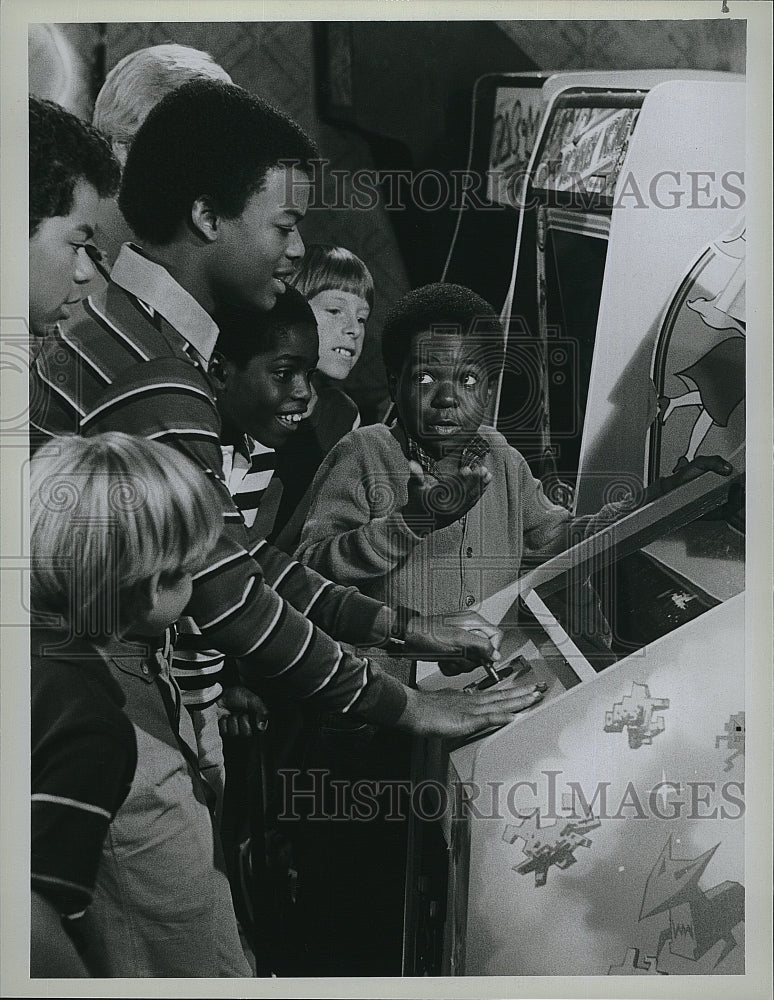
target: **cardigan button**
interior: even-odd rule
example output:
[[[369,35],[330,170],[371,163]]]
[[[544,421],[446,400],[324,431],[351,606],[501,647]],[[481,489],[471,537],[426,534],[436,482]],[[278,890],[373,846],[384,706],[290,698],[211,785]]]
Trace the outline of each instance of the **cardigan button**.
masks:
[[[465,600],[466,607],[472,607],[476,603],[476,599],[473,594],[468,594]]]
[[[466,557],[470,558],[473,557],[474,553],[472,546],[468,546],[466,549]]]

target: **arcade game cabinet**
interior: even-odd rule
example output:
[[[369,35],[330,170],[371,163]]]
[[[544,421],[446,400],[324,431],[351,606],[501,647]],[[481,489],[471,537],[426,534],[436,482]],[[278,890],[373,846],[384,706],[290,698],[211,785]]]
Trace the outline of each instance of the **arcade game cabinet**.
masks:
[[[735,468],[730,481],[708,472],[526,574],[480,605],[481,613],[504,629],[503,665],[518,682],[544,684],[545,699],[504,728],[456,747],[425,740],[416,747],[413,778],[435,784],[439,821],[412,820],[406,890],[404,970],[407,974],[559,975],[736,974],[744,972],[744,420],[745,368],[744,81],[731,75],[654,71],[647,73],[554,74],[542,83],[540,122],[523,176],[490,181],[495,197],[519,197],[505,212],[516,228],[503,254],[512,254],[510,283],[498,299],[508,336],[506,365],[491,422],[524,454],[551,497],[578,515],[591,512],[702,454],[721,454]],[[590,583],[598,595],[612,636],[606,653],[587,642],[574,619],[578,590]],[[448,679],[433,664],[418,664],[417,684],[428,689],[486,682],[483,671]],[[465,284],[466,225],[460,221],[445,277]]]

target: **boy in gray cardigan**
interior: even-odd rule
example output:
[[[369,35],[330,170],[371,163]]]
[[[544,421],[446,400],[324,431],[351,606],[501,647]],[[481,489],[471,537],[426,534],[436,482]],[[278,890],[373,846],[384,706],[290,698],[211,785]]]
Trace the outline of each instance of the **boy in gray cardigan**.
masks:
[[[342,439],[321,465],[311,490],[313,499],[296,556],[336,582],[354,585],[374,598],[438,614],[472,607],[518,577],[524,556],[538,552],[541,559],[556,553],[707,467],[727,474],[731,467],[717,458],[703,458],[690,470],[653,484],[638,496],[603,508],[598,514],[577,518],[548,500],[524,459],[497,430],[482,424],[504,359],[504,335],[491,305],[468,289],[450,284],[433,284],[410,292],[395,305],[384,326],[382,346],[389,387],[399,417],[394,426],[375,425],[355,430]]]

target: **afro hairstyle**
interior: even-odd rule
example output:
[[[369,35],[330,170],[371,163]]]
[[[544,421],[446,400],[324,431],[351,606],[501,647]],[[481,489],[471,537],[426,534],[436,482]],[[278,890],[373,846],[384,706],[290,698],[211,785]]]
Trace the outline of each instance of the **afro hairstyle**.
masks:
[[[219,335],[215,349],[242,371],[247,366],[253,357],[271,350],[290,328],[305,326],[317,332],[315,316],[304,295],[291,286],[286,286],[285,292],[278,297],[273,308],[267,311],[235,304],[225,304],[218,309],[213,317],[219,329]]]
[[[291,164],[310,174],[318,151],[312,141],[292,119],[242,88],[219,80],[202,79],[189,82],[166,95],[150,112],[134,137],[124,169],[119,200],[121,211],[134,232],[142,240],[161,246],[171,243],[182,226],[190,220],[191,207],[198,198],[207,196],[221,216],[232,219],[241,215],[249,198],[262,189],[270,169]]]
[[[409,291],[392,308],[388,314],[382,333],[382,356],[388,375],[399,376],[410,351],[413,338],[424,331],[452,332],[474,339],[492,377],[496,376],[502,367],[505,347],[502,325],[492,305],[467,287],[448,283],[434,283]]]

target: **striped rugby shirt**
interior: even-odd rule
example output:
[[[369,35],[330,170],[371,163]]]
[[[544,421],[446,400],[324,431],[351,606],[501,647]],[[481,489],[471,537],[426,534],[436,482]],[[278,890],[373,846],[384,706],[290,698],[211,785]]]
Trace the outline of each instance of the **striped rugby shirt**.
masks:
[[[228,490],[248,529],[253,527],[260,502],[268,487],[276,467],[276,451],[243,434],[243,440],[236,444],[221,444],[223,477]],[[191,617],[185,616],[178,623],[178,634],[171,669],[182,691],[184,705],[190,709],[202,709],[213,703],[222,692],[221,681],[224,657],[218,650],[202,650],[198,648],[200,631]]]
[[[266,446],[244,434],[244,445],[240,447],[236,445],[225,444],[221,446],[224,480],[237,508],[241,511],[245,524],[248,529],[253,527],[258,509],[275,471],[277,462],[276,450]]]
[[[371,645],[386,637],[388,613],[383,604],[365,598],[354,588],[340,588],[261,542],[249,552],[243,517],[233,504],[223,477],[219,417],[205,371],[219,331],[207,312],[160,266],[133,245],[123,246],[104,293],[84,302],[85,321],[74,329],[62,331],[44,344],[31,367],[30,410],[31,436],[36,440],[60,433],[92,434],[118,430],[167,443],[194,461],[217,486],[221,499],[222,533],[206,567],[195,575],[189,612],[201,632],[201,645],[238,658],[246,684],[260,679],[275,696],[315,700],[319,708],[356,712],[375,724],[392,725],[401,716],[407,700],[403,686],[365,661],[346,652],[314,623],[353,645]]]
[[[49,899],[60,914],[74,917],[91,902],[107,828],[129,792],[136,766],[137,750],[134,727],[122,710],[125,698],[97,649],[84,641],[69,639],[67,652],[44,653],[44,646],[61,644],[66,637],[61,632],[31,630],[31,887]]]

